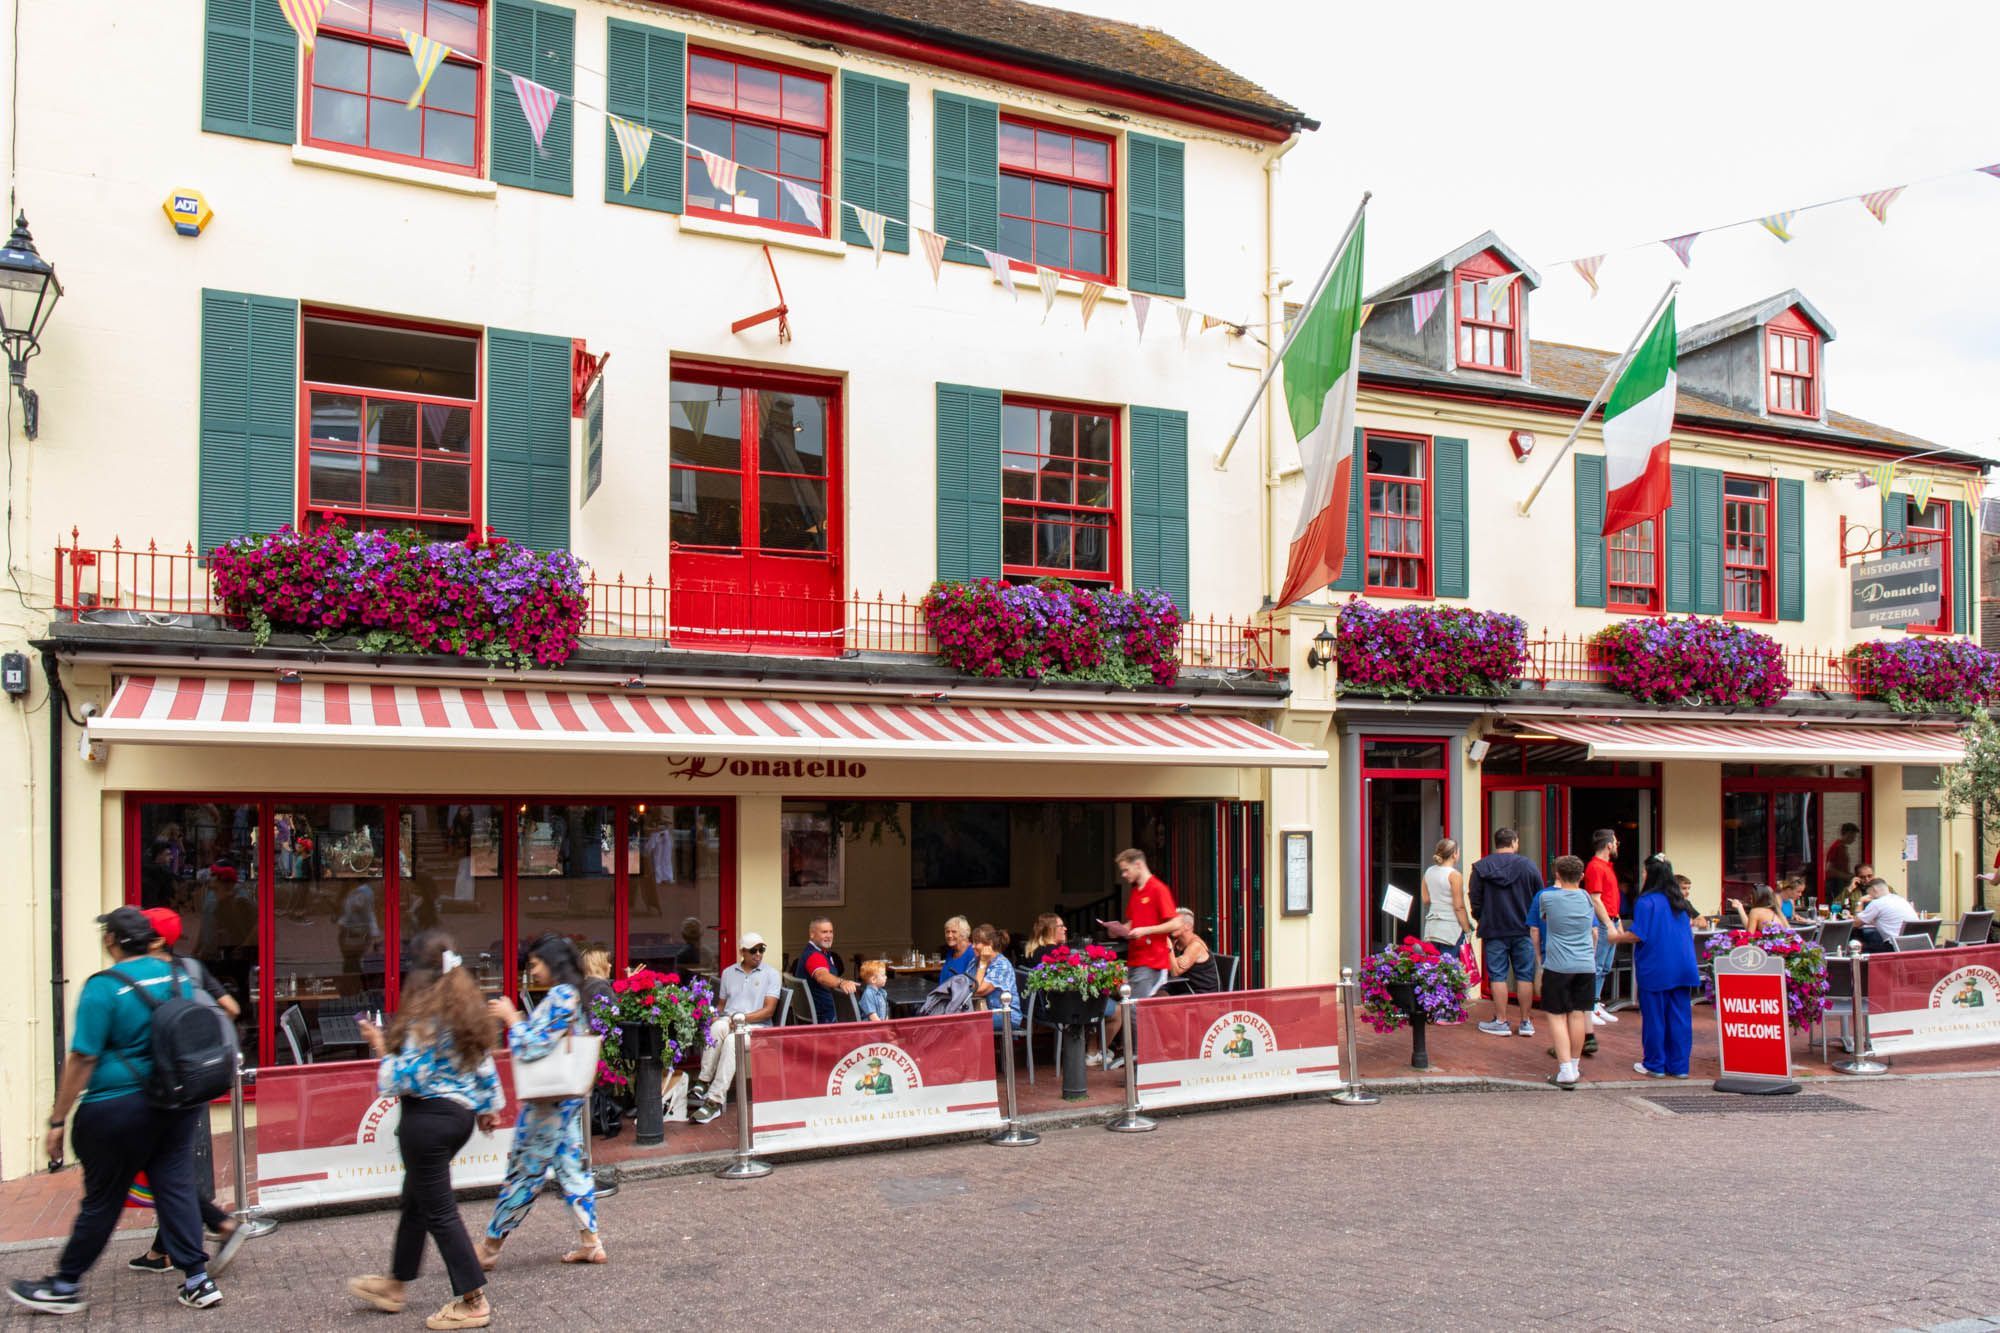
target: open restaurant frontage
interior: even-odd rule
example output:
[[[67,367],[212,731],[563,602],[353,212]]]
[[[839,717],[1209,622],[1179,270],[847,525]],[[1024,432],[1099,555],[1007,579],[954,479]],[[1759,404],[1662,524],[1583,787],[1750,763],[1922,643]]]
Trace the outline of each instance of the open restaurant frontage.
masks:
[[[434,925],[450,931],[484,989],[519,994],[518,948],[549,930],[610,952],[615,967],[711,974],[734,959],[736,938],[752,929],[773,941],[773,964],[796,954],[812,917],[829,916],[847,959],[936,952],[949,916],[996,924],[1022,942],[1038,914],[1058,912],[1080,937],[1124,910],[1113,857],[1137,845],[1192,909],[1212,948],[1239,959],[1238,987],[1261,984],[1267,969],[1265,854],[1271,770],[1324,768],[1325,754],[1279,736],[1249,711],[1148,710],[803,697],[686,695],[309,678],[121,675],[87,735],[100,752],[106,897],[176,908],[185,920],[183,950],[207,962],[241,1000],[245,1059],[266,1067],[345,1061],[364,1054],[354,1014],[394,1007],[415,936]]]

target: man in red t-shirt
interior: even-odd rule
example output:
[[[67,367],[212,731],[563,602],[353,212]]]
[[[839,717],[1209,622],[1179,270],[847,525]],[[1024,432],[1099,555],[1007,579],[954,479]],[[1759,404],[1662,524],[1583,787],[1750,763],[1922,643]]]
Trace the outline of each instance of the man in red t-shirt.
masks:
[[[1173,954],[1169,938],[1177,928],[1178,905],[1169,886],[1150,871],[1143,851],[1128,848],[1116,857],[1119,876],[1128,889],[1126,920],[1102,923],[1113,938],[1127,939],[1128,982],[1135,1000],[1153,995],[1168,977]],[[1114,1006],[1111,1010],[1104,1035],[1107,1054],[1115,1050],[1123,1014]],[[1123,1061],[1116,1055],[1107,1057],[1105,1068],[1116,1069]]]
[[[1606,980],[1615,962],[1616,946],[1609,933],[1617,928],[1621,904],[1620,889],[1614,863],[1619,847],[1615,830],[1598,828],[1593,834],[1593,853],[1585,868],[1583,887],[1593,900],[1600,926],[1595,956],[1596,984],[1596,1004],[1591,1013],[1591,1023],[1598,1026],[1619,1021],[1617,1017],[1604,1007],[1603,997]],[[1594,1048],[1594,1034],[1589,1043]]]

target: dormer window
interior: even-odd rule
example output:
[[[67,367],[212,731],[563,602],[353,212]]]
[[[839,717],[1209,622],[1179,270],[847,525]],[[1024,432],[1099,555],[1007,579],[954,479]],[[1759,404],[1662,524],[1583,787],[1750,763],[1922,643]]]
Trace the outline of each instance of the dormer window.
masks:
[[[1519,336],[1521,291],[1519,279],[1509,282],[1495,304],[1494,294],[1497,284],[1513,272],[1488,252],[1476,256],[1453,274],[1456,333],[1456,363],[1459,368],[1520,374]]]
[[[1794,311],[1788,311],[1765,326],[1765,354],[1768,412],[1816,419],[1819,415],[1818,370],[1818,336],[1808,323]]]

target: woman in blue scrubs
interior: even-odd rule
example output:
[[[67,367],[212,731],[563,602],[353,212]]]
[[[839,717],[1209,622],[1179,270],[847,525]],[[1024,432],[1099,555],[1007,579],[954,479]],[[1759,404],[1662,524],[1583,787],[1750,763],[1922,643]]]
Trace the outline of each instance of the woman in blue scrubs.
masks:
[[[1647,863],[1645,880],[1625,930],[1614,932],[1613,940],[1634,944],[1634,971],[1641,1013],[1643,1058],[1634,1071],[1652,1077],[1688,1078],[1692,1041],[1692,998],[1700,979],[1691,930],[1697,914],[1675,879],[1671,863],[1661,854],[1655,854]]]

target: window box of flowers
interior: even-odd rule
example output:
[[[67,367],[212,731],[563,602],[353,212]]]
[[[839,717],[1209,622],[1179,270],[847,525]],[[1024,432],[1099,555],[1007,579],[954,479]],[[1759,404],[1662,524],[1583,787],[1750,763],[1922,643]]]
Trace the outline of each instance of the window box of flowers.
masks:
[[[1170,596],[1160,590],[1128,592],[1078,588],[1057,579],[1021,585],[988,578],[965,582],[936,582],[922,601],[922,610],[941,663],[966,676],[1107,682],[1134,689],[1171,686],[1178,677],[1182,618]]]
[[[1464,1000],[1472,982],[1459,954],[1409,936],[1400,943],[1363,959],[1358,978],[1364,1019],[1376,1032],[1389,1033],[1407,1024],[1412,1030],[1412,1067],[1421,1069],[1429,1068],[1425,1030],[1427,1024],[1456,1024],[1465,1021]]]
[[[1782,701],[1791,686],[1781,646],[1770,637],[1723,619],[1638,617],[1601,628],[1590,640],[1593,661],[1602,671],[1607,685],[1640,701],[1658,704],[1771,707]]]
[[[1492,697],[1505,694],[1519,678],[1527,658],[1526,625],[1520,618],[1504,613],[1457,607],[1413,606],[1387,609],[1353,598],[1339,610],[1335,667],[1340,691],[1407,698],[1438,697]]]
[[[1706,944],[1704,963],[1741,946],[1753,945],[1783,960],[1787,973],[1787,1007],[1790,1026],[1801,1033],[1814,1025],[1831,1006],[1825,956],[1820,946],[1781,926],[1767,925],[1754,935],[1747,930],[1719,932]],[[1704,968],[1704,994],[1712,998],[1715,990],[1712,973]]]
[[[2000,655],[1967,640],[1925,637],[1894,641],[1886,640],[1863,642],[1848,651],[1846,662],[1855,695],[1883,700],[1899,711],[1921,713],[1970,713],[2000,700]]]
[[[579,561],[567,552],[540,553],[490,533],[456,542],[428,540],[416,533],[356,532],[337,520],[302,533],[288,528],[270,536],[241,538],[216,548],[210,559],[215,590],[229,614],[247,621],[262,646],[276,630],[324,638],[356,636],[365,652],[444,654],[519,667],[560,665],[575,652],[588,607]]]

